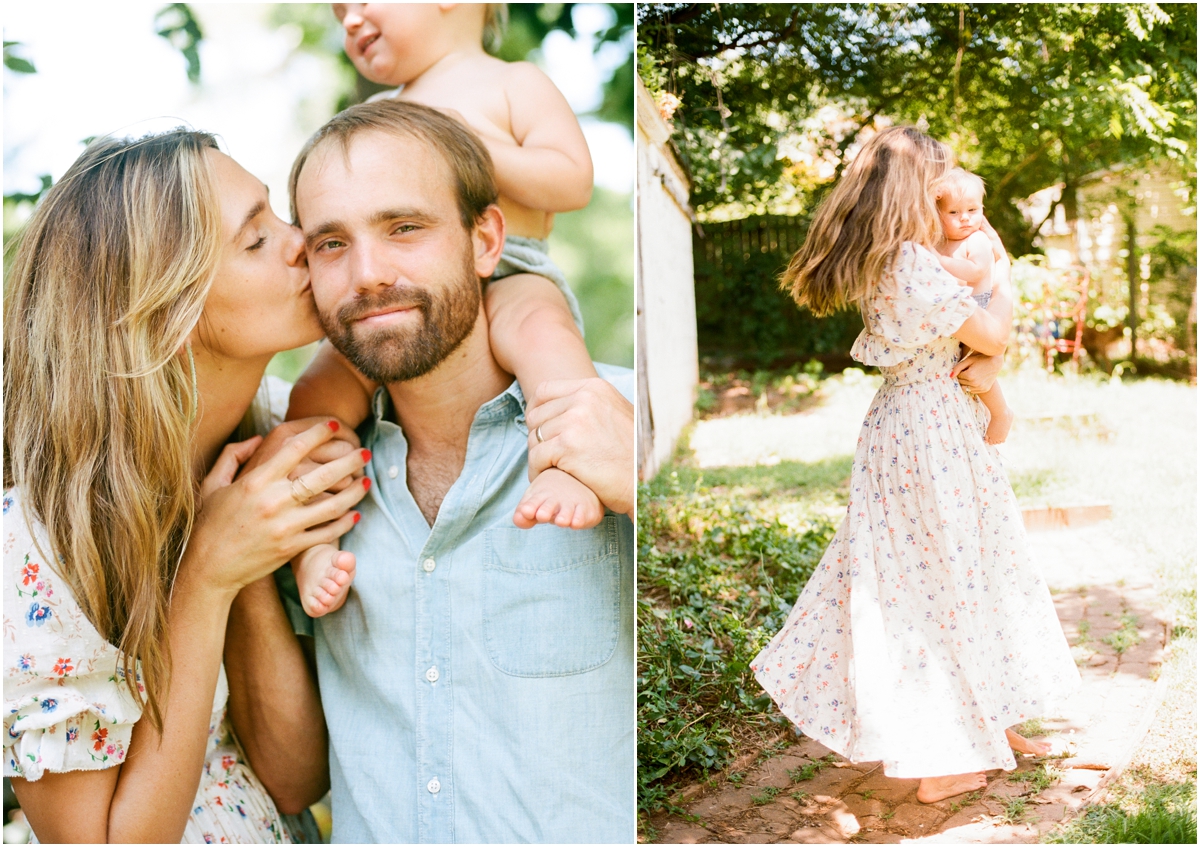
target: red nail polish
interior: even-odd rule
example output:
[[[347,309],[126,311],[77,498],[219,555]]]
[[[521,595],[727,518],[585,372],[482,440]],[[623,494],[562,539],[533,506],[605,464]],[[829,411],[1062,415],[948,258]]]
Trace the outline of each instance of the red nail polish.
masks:
[[[361,514],[357,512],[355,512],[353,518],[353,523],[357,524],[359,522],[361,518]]]
[[[332,420],[327,422],[330,429],[336,432],[339,428],[339,424],[336,420]]]
[[[364,477],[363,480],[364,489],[369,490],[371,486],[371,481],[369,477]]]
[[[371,451],[367,449],[363,449],[361,452],[364,463],[366,463],[370,461],[372,455]]]

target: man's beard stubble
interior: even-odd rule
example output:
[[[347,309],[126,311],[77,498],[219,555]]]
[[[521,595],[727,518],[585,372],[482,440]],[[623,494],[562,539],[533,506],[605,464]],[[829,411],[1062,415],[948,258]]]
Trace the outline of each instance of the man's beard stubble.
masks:
[[[332,344],[361,372],[374,381],[383,384],[410,380],[430,372],[459,347],[472,332],[479,314],[482,296],[480,279],[475,272],[472,255],[467,251],[462,271],[457,280],[436,295],[418,286],[394,285],[375,295],[360,295],[333,315],[323,311],[319,314],[321,325]],[[355,331],[354,321],[366,314],[390,306],[415,307],[421,312],[421,324],[415,329],[388,327],[371,332]]]

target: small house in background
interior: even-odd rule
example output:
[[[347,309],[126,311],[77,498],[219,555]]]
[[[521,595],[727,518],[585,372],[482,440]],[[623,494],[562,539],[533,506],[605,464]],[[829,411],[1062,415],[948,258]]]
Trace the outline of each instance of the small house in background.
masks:
[[[1171,355],[1170,346],[1187,354],[1195,364],[1195,198],[1190,196],[1186,176],[1172,163],[1160,162],[1152,165],[1121,165],[1089,174],[1077,180],[1072,197],[1065,196],[1063,183],[1050,186],[1027,198],[1021,210],[1030,226],[1040,224],[1036,243],[1043,248],[1049,268],[1084,266],[1091,272],[1093,304],[1124,306],[1117,323],[1106,328],[1086,327],[1084,344],[1095,359],[1128,356],[1136,342],[1138,355],[1156,358]],[[1098,325],[1113,317],[1092,315]],[[1170,335],[1170,345],[1153,335]]]
[[[636,305],[638,409],[638,470],[640,479],[650,479],[672,454],[681,431],[692,419],[699,374],[692,241],[693,214],[689,204],[689,180],[670,143],[671,128],[640,78],[636,84],[637,223]]]

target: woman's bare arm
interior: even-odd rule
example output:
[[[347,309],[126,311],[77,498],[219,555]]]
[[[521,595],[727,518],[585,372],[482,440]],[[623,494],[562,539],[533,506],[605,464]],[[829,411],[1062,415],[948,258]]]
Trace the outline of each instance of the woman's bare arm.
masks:
[[[322,797],[329,788],[328,736],[311,657],[300,637],[294,633],[278,593],[273,577],[266,577],[244,588],[233,603],[226,640],[225,661],[230,690],[229,716],[251,766],[283,814],[297,814]]]
[[[139,720],[134,727],[126,762],[105,770],[45,774],[37,782],[13,778],[13,788],[35,834],[42,843],[180,842],[196,795],[203,764],[231,594],[224,595],[181,577],[172,596],[169,629],[173,672],[163,707],[164,723],[161,734],[146,720]]]
[[[262,442],[259,438],[226,447],[201,487],[203,506],[172,587],[168,627],[172,673],[162,700],[163,725],[160,732],[146,718],[135,723],[125,762],[104,772],[47,774],[35,782],[13,779],[14,789],[40,842],[141,842],[180,843],[199,786],[230,609],[240,589],[268,575],[302,549],[340,537],[355,524],[351,508],[366,492],[357,484],[321,502],[298,504],[288,476],[311,451],[333,438],[335,427],[322,422],[287,440],[280,452],[234,482],[239,467]],[[321,491],[363,466],[363,455],[356,451],[307,474],[309,489]],[[90,810],[88,820],[62,811],[73,805]]]

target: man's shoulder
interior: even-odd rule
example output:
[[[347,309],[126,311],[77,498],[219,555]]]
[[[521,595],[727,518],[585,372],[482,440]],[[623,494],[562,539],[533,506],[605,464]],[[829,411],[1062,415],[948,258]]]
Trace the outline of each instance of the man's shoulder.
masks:
[[[636,391],[635,372],[629,368],[601,363],[594,363],[598,375],[619,391],[629,402],[633,404]]]

